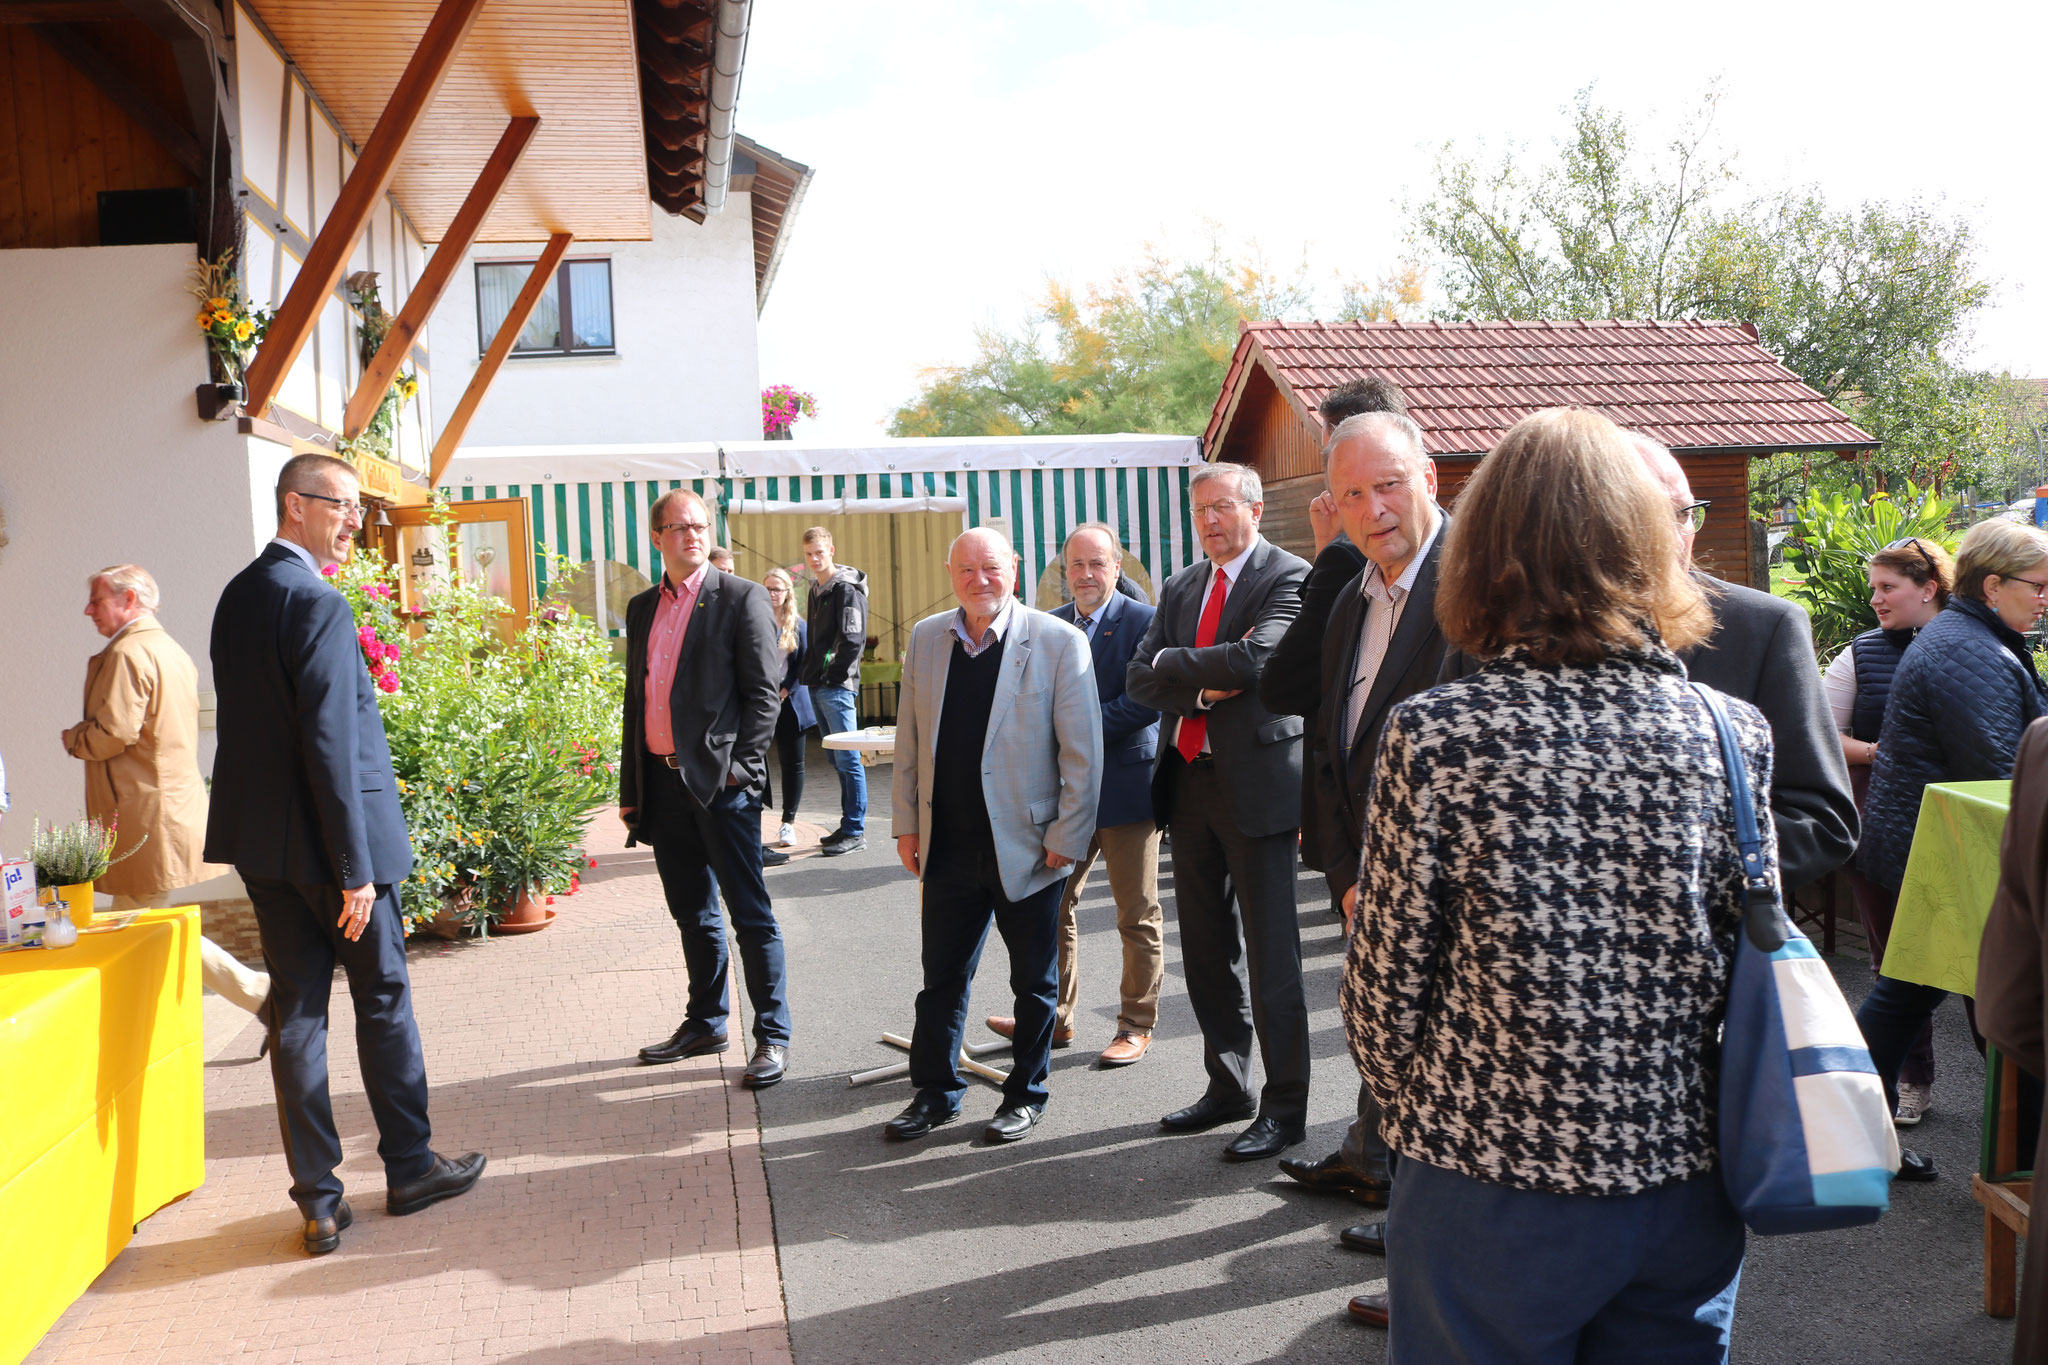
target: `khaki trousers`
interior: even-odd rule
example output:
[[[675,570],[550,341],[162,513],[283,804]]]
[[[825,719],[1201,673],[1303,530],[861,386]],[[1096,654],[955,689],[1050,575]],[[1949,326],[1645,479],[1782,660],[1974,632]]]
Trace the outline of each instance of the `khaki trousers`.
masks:
[[[259,1010],[269,994],[270,985],[268,973],[250,969],[205,936],[200,938],[202,985],[254,1015]],[[116,894],[111,909],[116,912],[167,907],[178,903],[174,898],[175,888],[135,896]]]
[[[1076,906],[1099,855],[1106,863],[1124,953],[1118,1030],[1149,1036],[1155,1027],[1163,973],[1163,912],[1158,897],[1158,857],[1162,835],[1153,821],[1145,820],[1096,830],[1087,854],[1075,864],[1059,907],[1057,1029],[1072,1029],[1078,991]]]

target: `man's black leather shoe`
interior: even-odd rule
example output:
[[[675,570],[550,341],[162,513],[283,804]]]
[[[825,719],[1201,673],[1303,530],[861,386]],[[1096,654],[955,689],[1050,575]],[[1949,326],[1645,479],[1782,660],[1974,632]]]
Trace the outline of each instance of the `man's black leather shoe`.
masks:
[[[477,1182],[486,1166],[486,1156],[479,1152],[470,1152],[452,1161],[436,1152],[432,1170],[419,1180],[389,1188],[387,1195],[387,1212],[394,1216],[404,1216],[421,1210],[433,1204],[468,1192]]]
[[[986,1127],[984,1135],[989,1142],[1013,1142],[1024,1137],[1042,1116],[1044,1109],[1040,1106],[1005,1106],[998,1111]]]
[[[1233,1098],[1205,1095],[1194,1104],[1163,1116],[1159,1123],[1169,1131],[1185,1133],[1201,1132],[1228,1123],[1251,1117],[1256,1113],[1256,1101],[1249,1095]]]
[[[729,1038],[721,1034],[714,1034],[699,1024],[686,1022],[665,1042],[641,1048],[638,1055],[642,1063],[655,1064],[671,1063],[690,1057],[723,1053],[730,1048]]]
[[[1385,1242],[1385,1223],[1381,1222],[1348,1227],[1342,1230],[1339,1236],[1340,1246],[1383,1256],[1387,1254]]]
[[[1898,1182],[1915,1183],[1931,1182],[1938,1178],[1933,1159],[1912,1149],[1901,1149],[1901,1166],[1895,1178]]]
[[[1297,1182],[1314,1190],[1331,1193],[1353,1193],[1370,1189],[1382,1183],[1371,1181],[1348,1166],[1340,1153],[1334,1153],[1320,1160],[1312,1162],[1300,1159],[1284,1158],[1277,1163],[1281,1172]]]
[[[954,1120],[958,1115],[958,1108],[946,1108],[942,1102],[930,1100],[920,1094],[896,1117],[888,1121],[884,1130],[887,1137],[900,1140],[907,1140],[922,1137],[936,1127]]]
[[[1269,1117],[1259,1117],[1225,1148],[1224,1159],[1239,1162],[1272,1158],[1287,1148],[1305,1142],[1305,1130],[1301,1125],[1287,1126]]]
[[[784,1078],[787,1052],[787,1046],[763,1043],[758,1046],[751,1060],[743,1071],[742,1084],[747,1087],[757,1089],[770,1087]]]
[[[821,855],[825,857],[836,857],[865,849],[866,843],[864,836],[850,836],[835,842],[829,841],[821,844]]]
[[[341,1232],[352,1225],[352,1210],[344,1199],[339,1204],[336,1214],[331,1218],[307,1220],[304,1229],[304,1249],[311,1255],[322,1255],[330,1253],[338,1247]]]

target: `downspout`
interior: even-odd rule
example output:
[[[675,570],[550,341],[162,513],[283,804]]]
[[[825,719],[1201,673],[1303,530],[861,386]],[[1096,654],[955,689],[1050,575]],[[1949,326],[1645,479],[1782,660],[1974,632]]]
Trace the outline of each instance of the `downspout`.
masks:
[[[735,117],[748,34],[752,0],[721,0],[718,12],[718,28],[713,56],[713,72],[709,92],[708,136],[705,151],[704,212],[708,215],[722,211],[726,200],[735,152]]]

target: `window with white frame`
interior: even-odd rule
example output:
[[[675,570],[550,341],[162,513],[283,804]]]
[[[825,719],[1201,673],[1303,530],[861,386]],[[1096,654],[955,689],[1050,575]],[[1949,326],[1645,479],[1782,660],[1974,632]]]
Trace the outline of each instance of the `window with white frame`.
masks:
[[[564,260],[543,290],[512,351],[513,356],[551,356],[615,353],[609,259]],[[480,355],[489,346],[527,280],[535,261],[478,261],[476,271]]]

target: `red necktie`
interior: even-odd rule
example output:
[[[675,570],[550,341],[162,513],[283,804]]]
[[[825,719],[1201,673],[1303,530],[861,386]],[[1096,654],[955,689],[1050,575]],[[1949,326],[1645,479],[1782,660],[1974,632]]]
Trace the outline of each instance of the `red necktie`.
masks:
[[[1219,568],[1215,572],[1213,586],[1198,624],[1196,648],[1211,647],[1215,642],[1229,584],[1228,576]],[[1201,752],[1206,736],[1206,715],[1199,714],[1181,719],[1175,747],[1186,762],[1192,763]]]

